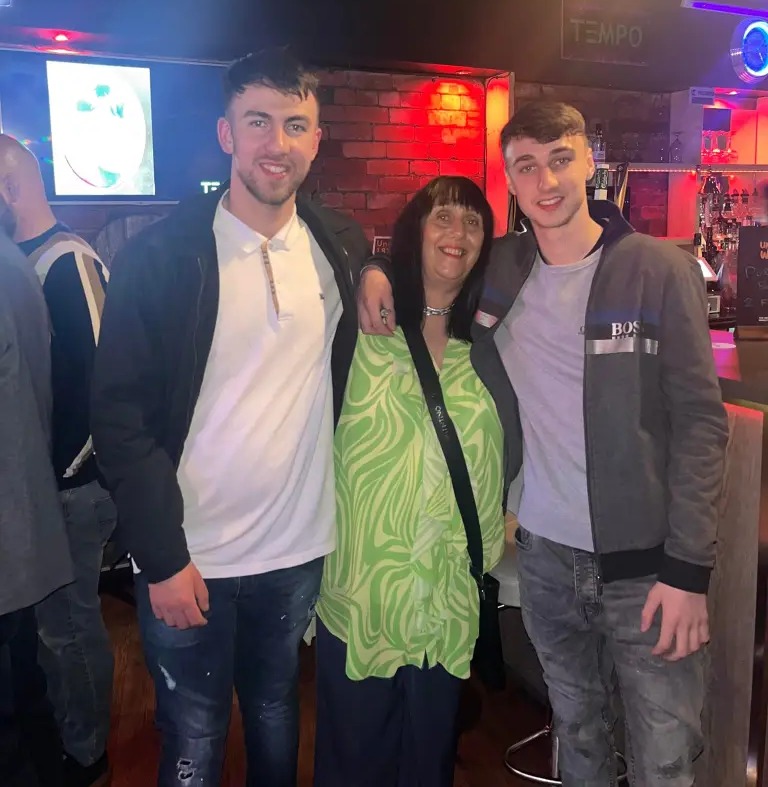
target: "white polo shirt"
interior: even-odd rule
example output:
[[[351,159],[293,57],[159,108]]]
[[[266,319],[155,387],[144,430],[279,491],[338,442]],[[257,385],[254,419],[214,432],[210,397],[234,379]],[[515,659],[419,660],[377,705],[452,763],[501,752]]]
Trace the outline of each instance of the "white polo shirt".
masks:
[[[225,208],[225,194],[214,219],[220,283],[219,307],[211,351],[177,475],[184,500],[184,528],[191,557],[204,578],[246,576],[302,564],[332,551],[335,546],[335,502],[333,460],[333,413],[330,362],[333,341],[342,306],[332,267],[297,212],[271,240],[250,229]],[[269,269],[271,268],[275,292],[270,288]]]

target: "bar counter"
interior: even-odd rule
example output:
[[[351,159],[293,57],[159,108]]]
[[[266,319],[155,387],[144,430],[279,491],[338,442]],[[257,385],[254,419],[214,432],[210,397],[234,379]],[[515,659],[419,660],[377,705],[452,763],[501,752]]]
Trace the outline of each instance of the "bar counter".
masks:
[[[768,412],[768,341],[735,341],[729,332],[712,330],[713,352],[729,420],[730,432],[719,517],[717,559],[709,594],[711,640],[704,718],[706,748],[698,764],[696,787],[768,787],[766,764],[766,722],[768,714],[768,676],[765,660],[768,649],[768,428],[764,418]]]

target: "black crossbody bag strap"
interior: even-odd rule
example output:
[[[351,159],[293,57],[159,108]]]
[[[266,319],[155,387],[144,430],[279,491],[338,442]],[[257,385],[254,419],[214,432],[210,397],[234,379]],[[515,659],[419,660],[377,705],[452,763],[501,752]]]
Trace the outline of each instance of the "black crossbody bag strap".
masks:
[[[447,463],[457,503],[464,525],[471,564],[470,569],[480,591],[481,599],[485,594],[483,567],[483,548],[480,526],[475,499],[465,460],[455,428],[446,408],[438,375],[421,331],[413,328],[402,328],[421,384],[429,412]]]

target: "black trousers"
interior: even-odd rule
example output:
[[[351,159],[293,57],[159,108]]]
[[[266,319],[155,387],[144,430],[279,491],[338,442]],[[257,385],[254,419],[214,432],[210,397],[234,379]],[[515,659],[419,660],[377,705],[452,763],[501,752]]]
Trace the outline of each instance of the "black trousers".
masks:
[[[451,675],[439,666],[421,669],[411,666],[401,667],[391,679],[369,678],[359,681],[351,681],[345,674],[346,644],[338,639],[318,619],[317,626],[317,727],[314,787],[452,787],[457,743],[457,714],[463,681]]]
[[[0,616],[0,786],[5,787],[59,787],[63,784],[61,743],[52,708],[46,696],[46,680],[38,661],[38,641],[36,621],[33,607]]]

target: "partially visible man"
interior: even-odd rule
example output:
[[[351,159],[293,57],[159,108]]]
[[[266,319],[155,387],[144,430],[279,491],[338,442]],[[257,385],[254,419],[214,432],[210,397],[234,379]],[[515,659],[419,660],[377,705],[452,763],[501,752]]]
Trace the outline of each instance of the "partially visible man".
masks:
[[[73,579],[62,514],[50,459],[50,335],[45,303],[40,287],[19,249],[7,237],[13,214],[0,196],[0,783],[5,787],[62,787],[61,747],[53,713],[47,697],[45,676],[38,662],[38,648],[34,604]]]
[[[29,150],[7,135],[0,135],[0,193],[11,212],[13,238],[28,258],[42,285],[52,328],[51,353],[53,396],[53,463],[66,522],[69,545],[76,581],[47,597],[37,608],[38,630],[42,645],[41,655],[66,754],[65,763],[68,787],[94,787],[105,784],[108,777],[107,744],[112,690],[113,656],[102,616],[98,592],[104,548],[114,529],[116,514],[110,496],[101,485],[90,438],[90,390],[94,353],[99,334],[107,271],[89,245],[56,220],[48,204],[37,159]]]
[[[634,231],[612,202],[587,200],[586,183],[595,172],[582,115],[573,107],[555,102],[534,102],[521,108],[501,132],[508,186],[529,221],[525,232],[507,235],[495,243],[474,328],[472,363],[498,403],[503,421],[518,424],[523,440],[521,500],[509,500],[520,521],[516,536],[523,620],[543,666],[559,739],[563,787],[614,787],[617,777],[605,664],[614,665],[625,710],[630,783],[639,787],[692,787],[694,761],[702,749],[703,649],[709,638],[706,595],[715,555],[717,512],[728,427],[715,370],[708,327],[705,285],[696,260],[673,245]],[[367,274],[362,298],[368,330],[384,333],[392,328],[392,314],[383,326],[380,309],[388,307],[389,287],[381,270]]]
[[[231,182],[222,191],[192,197],[166,218],[130,240],[115,260],[94,373],[93,434],[97,454],[120,513],[119,536],[137,564],[137,603],[145,653],[156,687],[156,719],[163,735],[159,782],[164,787],[202,787],[219,784],[235,685],[244,724],[249,786],[292,787],[297,779],[299,643],[312,617],[324,558],[335,546],[335,500],[332,442],[358,332],[353,280],[370,247],[357,223],[296,195],[318,151],[320,136],[317,78],[280,49],[253,54],[233,64],[226,74],[224,113],[218,124],[219,144],[231,158]]]

